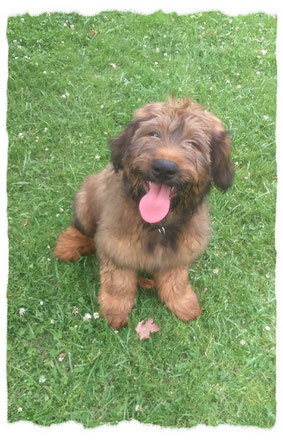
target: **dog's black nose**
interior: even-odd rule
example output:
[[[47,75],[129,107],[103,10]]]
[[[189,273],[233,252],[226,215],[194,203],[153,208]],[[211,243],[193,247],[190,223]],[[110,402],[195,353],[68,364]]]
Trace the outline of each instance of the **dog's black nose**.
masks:
[[[152,172],[155,178],[159,179],[164,180],[172,179],[177,173],[178,171],[178,167],[176,163],[169,160],[163,159],[157,159],[152,162]]]

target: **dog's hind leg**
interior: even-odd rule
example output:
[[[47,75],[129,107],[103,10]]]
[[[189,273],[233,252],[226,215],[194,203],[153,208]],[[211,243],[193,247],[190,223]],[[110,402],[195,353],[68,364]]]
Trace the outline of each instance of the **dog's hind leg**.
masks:
[[[78,260],[80,256],[85,255],[91,254],[94,250],[94,241],[93,237],[84,235],[77,229],[72,225],[68,229],[61,234],[55,247],[55,256],[61,260],[66,261],[74,261]]]
[[[74,211],[72,225],[60,235],[57,243],[55,247],[55,256],[64,261],[74,261],[78,260],[80,256],[91,254],[94,250],[94,236],[97,222],[97,218],[99,211],[96,205],[95,193],[96,185],[96,175],[90,175],[84,182],[82,187],[75,196],[74,201]]]

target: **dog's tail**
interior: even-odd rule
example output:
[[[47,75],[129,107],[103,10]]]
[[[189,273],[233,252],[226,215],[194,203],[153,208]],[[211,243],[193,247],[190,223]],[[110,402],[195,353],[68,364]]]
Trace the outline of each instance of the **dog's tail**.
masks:
[[[57,243],[55,247],[55,256],[61,260],[66,261],[74,261],[78,260],[80,256],[90,254],[94,252],[94,241],[93,237],[88,236],[84,235],[77,229],[73,226],[70,226],[67,230],[60,235]]]

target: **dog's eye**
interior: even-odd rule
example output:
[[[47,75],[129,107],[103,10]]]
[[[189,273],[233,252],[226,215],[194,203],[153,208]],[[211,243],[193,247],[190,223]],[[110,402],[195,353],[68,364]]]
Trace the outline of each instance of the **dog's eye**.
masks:
[[[156,132],[150,132],[149,135],[151,137],[160,138],[160,135]]]
[[[195,149],[199,148],[198,147],[198,145],[196,141],[189,139],[190,140],[186,140],[185,143],[187,146],[192,147]]]

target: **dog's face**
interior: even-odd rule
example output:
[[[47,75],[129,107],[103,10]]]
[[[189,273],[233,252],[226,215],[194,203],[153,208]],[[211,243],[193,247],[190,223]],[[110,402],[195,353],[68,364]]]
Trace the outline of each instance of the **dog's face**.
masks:
[[[165,218],[170,209],[182,206],[184,210],[188,210],[195,205],[209,191],[211,179],[220,190],[225,190],[232,184],[234,172],[230,157],[230,149],[231,141],[221,122],[213,115],[187,100],[177,102],[148,104],[136,111],[133,122],[117,137],[111,143],[111,160],[116,171],[123,170],[125,184],[132,197],[138,202],[141,216],[147,223],[156,223]]]

